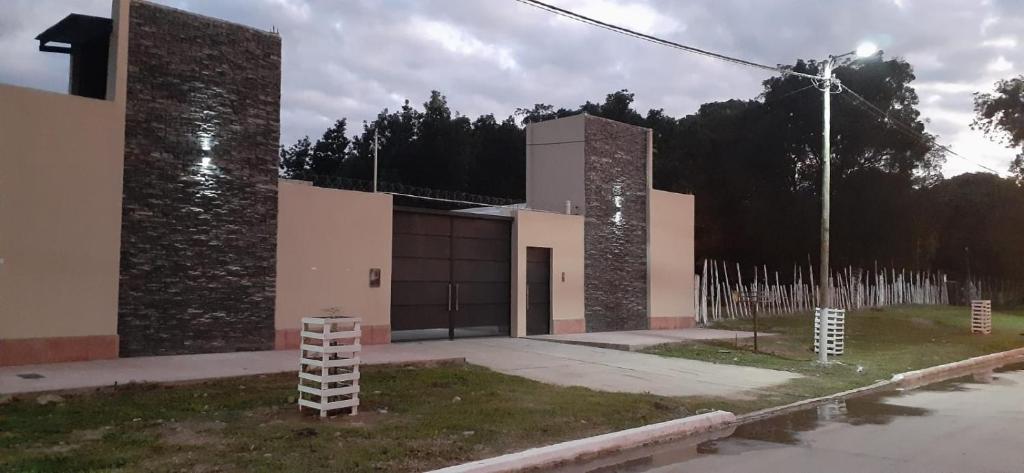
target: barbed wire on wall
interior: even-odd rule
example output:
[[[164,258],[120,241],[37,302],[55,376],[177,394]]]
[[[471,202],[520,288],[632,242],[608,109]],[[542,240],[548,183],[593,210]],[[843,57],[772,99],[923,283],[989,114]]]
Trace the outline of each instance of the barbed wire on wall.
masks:
[[[377,192],[393,194],[404,198],[448,202],[461,205],[500,206],[508,206],[522,203],[523,199],[517,199],[489,196],[465,192],[431,188],[384,181],[377,181]],[[372,181],[339,176],[332,176],[309,174],[296,179],[310,181],[314,186],[319,187],[369,192],[373,192],[373,185]]]

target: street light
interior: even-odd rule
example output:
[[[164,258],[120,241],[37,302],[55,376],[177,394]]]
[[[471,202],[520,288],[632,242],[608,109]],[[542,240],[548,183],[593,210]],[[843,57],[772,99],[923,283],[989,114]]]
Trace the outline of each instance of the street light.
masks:
[[[831,96],[833,83],[839,84],[833,76],[833,69],[837,59],[855,55],[861,58],[872,56],[879,50],[874,43],[866,42],[859,45],[856,50],[840,55],[830,55],[824,65],[824,70],[821,76],[823,94],[823,131],[822,160],[822,208],[819,289],[819,312],[818,316],[819,328],[818,336],[819,354],[818,359],[820,363],[827,363],[827,338],[826,311],[830,304],[829,259],[830,231],[830,120]]]
[[[865,58],[873,55],[878,52],[878,48],[876,44],[869,42],[864,42],[859,45],[855,52],[856,55],[861,58]]]

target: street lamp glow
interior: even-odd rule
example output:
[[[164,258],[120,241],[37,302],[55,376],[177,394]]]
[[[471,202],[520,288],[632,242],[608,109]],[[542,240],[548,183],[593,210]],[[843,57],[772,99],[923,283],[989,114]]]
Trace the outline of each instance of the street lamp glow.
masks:
[[[878,48],[876,44],[870,42],[860,43],[855,52],[857,56],[862,58],[871,56],[878,52]]]

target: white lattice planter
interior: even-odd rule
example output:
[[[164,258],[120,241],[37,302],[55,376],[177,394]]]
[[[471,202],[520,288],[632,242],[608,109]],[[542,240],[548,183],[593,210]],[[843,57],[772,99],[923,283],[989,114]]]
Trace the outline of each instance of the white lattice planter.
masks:
[[[845,309],[826,309],[825,312],[827,334],[826,341],[826,354],[832,356],[844,354],[845,328]],[[815,353],[819,353],[820,338],[819,334],[820,326],[820,308],[816,308],[814,323],[814,347]]]
[[[992,330],[991,300],[971,300],[971,333],[990,334]]]
[[[361,329],[361,319],[348,317],[307,317],[302,319],[303,327],[301,333],[298,407],[300,411],[304,408],[319,410],[320,416],[324,417],[343,409],[347,409],[351,415],[356,415],[359,402],[359,358]]]

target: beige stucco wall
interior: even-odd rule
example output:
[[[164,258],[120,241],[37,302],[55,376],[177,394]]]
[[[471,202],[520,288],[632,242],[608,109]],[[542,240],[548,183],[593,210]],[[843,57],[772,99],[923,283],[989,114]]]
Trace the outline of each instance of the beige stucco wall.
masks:
[[[341,315],[361,317],[364,325],[390,325],[390,308],[392,241],[392,197],[388,195],[314,187],[305,182],[280,180],[279,187],[278,240],[277,245],[277,279],[275,324],[278,330],[301,328],[301,317],[325,314],[325,310],[336,307]],[[381,268],[381,287],[372,288],[369,284],[370,268]]]
[[[656,190],[652,190],[650,194],[649,251],[650,317],[694,317],[694,196]]]
[[[572,200],[573,213],[583,214],[585,209],[584,152],[585,114],[580,114],[575,116],[526,125],[526,148],[527,203],[529,208],[564,213],[566,200]]]
[[[526,336],[526,247],[551,248],[551,309],[553,321],[564,320],[578,320],[582,322],[584,318],[584,218],[580,216],[530,210],[518,210],[515,214],[513,229],[512,326],[512,335],[518,337]]]
[[[127,1],[114,1],[114,31],[111,46],[113,76],[109,78],[112,100],[99,100],[0,84],[0,259],[0,339],[109,335],[117,334],[117,312],[124,133],[127,38]],[[31,38],[25,38],[25,47],[34,47]]]

